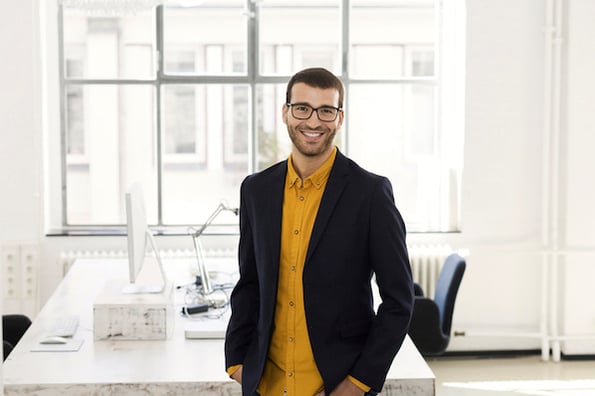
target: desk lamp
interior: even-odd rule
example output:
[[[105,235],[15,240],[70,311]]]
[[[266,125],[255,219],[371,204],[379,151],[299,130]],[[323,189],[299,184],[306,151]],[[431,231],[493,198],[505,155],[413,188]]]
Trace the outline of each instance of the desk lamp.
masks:
[[[225,201],[221,201],[214,211],[202,225],[201,227],[196,230],[193,228],[190,229],[197,261],[199,274],[202,286],[202,295],[205,296],[210,295],[213,291],[206,264],[202,248],[199,237],[203,234],[206,229],[222,211],[228,211],[232,212],[237,216],[239,212],[239,208],[230,208]]]

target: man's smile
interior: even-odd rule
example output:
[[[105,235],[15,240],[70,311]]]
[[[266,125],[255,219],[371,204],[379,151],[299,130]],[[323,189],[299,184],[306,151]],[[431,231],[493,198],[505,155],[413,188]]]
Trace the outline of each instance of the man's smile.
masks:
[[[301,133],[307,137],[314,138],[315,138],[319,137],[323,135],[323,132],[318,131],[304,130],[300,130]]]

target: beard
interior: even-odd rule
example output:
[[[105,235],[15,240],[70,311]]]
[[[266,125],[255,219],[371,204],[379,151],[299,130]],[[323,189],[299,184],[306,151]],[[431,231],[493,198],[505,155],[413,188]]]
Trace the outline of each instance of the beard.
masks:
[[[309,138],[302,133],[299,126],[293,126],[287,125],[288,133],[293,144],[299,153],[307,157],[315,157],[327,152],[332,147],[334,147],[334,140],[337,130],[328,128],[319,127],[311,130],[320,132],[323,134],[317,139],[313,139]]]

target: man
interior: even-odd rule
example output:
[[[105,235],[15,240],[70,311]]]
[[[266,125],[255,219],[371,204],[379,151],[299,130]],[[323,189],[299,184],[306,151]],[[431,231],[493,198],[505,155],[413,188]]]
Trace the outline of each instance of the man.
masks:
[[[354,395],[375,394],[381,390],[388,370],[407,333],[412,307],[412,281],[405,240],[404,223],[394,203],[391,185],[386,178],[369,173],[341,154],[333,144],[335,135],[343,123],[343,85],[333,74],[321,67],[299,71],[289,82],[282,114],[293,146],[289,159],[244,179],[240,193],[239,280],[231,296],[232,313],[226,336],[225,348],[227,371],[231,377],[242,384],[243,394],[267,396]],[[375,273],[382,301],[376,314],[373,309],[371,278]],[[372,140],[374,131],[369,131]]]

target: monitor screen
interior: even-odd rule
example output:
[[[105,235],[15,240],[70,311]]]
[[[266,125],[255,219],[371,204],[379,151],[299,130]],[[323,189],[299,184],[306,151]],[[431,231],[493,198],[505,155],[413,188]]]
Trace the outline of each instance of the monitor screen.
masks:
[[[163,268],[155,242],[147,224],[143,192],[140,184],[132,184],[125,195],[126,207],[127,229],[128,263],[129,271],[129,284],[124,290],[125,293],[159,293],[163,291],[165,282],[165,277],[163,272]],[[160,271],[162,279],[159,280],[159,284],[138,284],[138,277],[147,259],[147,241],[148,241]]]
[[[129,281],[131,284],[135,283],[144,261],[146,250],[146,245],[147,239],[146,234],[147,226],[143,195],[140,185],[134,183],[126,194],[127,241],[129,266]]]

